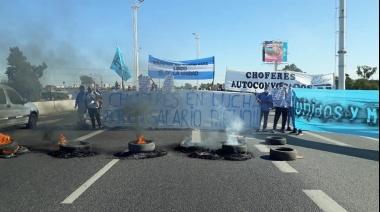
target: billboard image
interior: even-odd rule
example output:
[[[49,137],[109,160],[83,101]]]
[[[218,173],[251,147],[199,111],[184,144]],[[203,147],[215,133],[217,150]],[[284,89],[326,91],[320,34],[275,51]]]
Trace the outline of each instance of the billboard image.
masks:
[[[263,56],[262,61],[265,62],[287,62],[287,51],[288,49],[287,42],[277,41],[264,41],[263,44],[263,53],[262,51]]]

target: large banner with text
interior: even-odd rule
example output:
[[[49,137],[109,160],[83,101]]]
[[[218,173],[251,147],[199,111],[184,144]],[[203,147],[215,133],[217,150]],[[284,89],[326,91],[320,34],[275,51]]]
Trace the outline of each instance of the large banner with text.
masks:
[[[186,128],[197,129],[225,130],[232,129],[236,132],[251,129],[258,129],[260,125],[260,105],[257,101],[255,95],[241,93],[213,91],[186,91],[164,92],[157,91],[144,93],[124,91],[122,92],[107,92],[103,93],[103,104],[102,115],[104,123],[109,126],[132,126],[144,128],[173,128],[182,129]]]
[[[277,86],[280,82],[284,82],[285,86],[293,86],[294,84],[298,84],[300,88],[332,89],[334,84],[334,74],[324,74],[314,75],[303,73],[298,72],[282,71],[265,72],[257,71],[240,71],[228,69],[226,70],[225,85],[225,89],[229,91],[248,92],[262,92],[267,85],[270,88],[278,87]]]
[[[379,91],[353,90],[321,90],[299,89],[293,89],[293,92],[296,96],[295,102],[293,102],[295,109],[296,127],[300,129],[314,131],[335,133],[348,134],[371,137],[375,138],[379,138]]]
[[[177,61],[165,60],[156,58],[149,55],[149,60],[148,71],[150,78],[156,78],[165,79],[166,75],[171,75],[177,80],[194,80],[213,79],[214,77],[215,65],[215,61],[214,57],[203,58],[199,59],[182,61]]]

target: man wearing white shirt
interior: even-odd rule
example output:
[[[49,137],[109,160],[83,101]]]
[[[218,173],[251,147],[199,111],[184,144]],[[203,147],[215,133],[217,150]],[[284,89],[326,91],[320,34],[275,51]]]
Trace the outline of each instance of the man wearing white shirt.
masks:
[[[273,106],[275,109],[275,114],[273,128],[272,133],[276,133],[277,124],[280,117],[281,115],[282,117],[282,123],[280,132],[285,133],[285,127],[287,119],[288,108],[291,106],[291,102],[289,102],[289,98],[287,98],[288,94],[288,91],[283,82],[280,82],[278,87],[271,90],[272,97],[273,101]]]

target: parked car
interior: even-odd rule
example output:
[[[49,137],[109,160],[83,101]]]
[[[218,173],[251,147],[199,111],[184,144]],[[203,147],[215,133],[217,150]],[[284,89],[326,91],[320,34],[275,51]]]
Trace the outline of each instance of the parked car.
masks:
[[[37,123],[39,117],[39,113],[38,109],[36,105],[30,102],[25,101],[14,89],[4,84],[0,84],[0,128],[5,127],[19,125],[26,125],[26,127],[31,129],[35,127]]]

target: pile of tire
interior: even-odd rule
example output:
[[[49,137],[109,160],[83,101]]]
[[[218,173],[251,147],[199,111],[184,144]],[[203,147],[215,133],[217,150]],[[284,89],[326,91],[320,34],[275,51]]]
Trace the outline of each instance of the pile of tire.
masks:
[[[288,147],[278,147],[274,148],[270,148],[270,158],[274,160],[283,161],[292,161],[297,159],[297,152],[295,149]],[[286,138],[278,136],[268,136],[270,137],[266,137],[265,140],[266,142],[272,145],[285,145],[287,142]]]
[[[0,145],[0,155],[4,155],[7,152],[12,152],[16,151],[19,145],[18,146],[18,142],[12,139],[11,142],[4,144]]]

